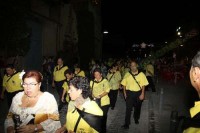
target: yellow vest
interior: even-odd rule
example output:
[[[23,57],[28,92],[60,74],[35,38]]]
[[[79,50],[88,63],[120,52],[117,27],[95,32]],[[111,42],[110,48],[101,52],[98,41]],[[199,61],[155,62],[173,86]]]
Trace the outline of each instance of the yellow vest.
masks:
[[[114,73],[109,73],[107,74],[107,78],[110,84],[111,88],[111,90],[118,90],[120,85],[121,77],[121,75],[119,71],[117,71],[113,74]]]
[[[85,73],[82,69],[80,72],[76,72],[75,70],[75,75],[78,76],[85,77]]]
[[[2,86],[6,88],[7,80],[8,80],[10,76],[9,77],[6,73],[3,78],[3,82]]]
[[[146,76],[154,76],[154,68],[152,64],[149,64],[146,66]],[[152,73],[153,75],[151,75]],[[149,73],[149,72],[151,72]],[[148,71],[149,71],[149,72]]]
[[[94,81],[94,85],[92,80],[91,82],[90,80],[90,86],[92,90],[92,94],[96,97],[100,95],[104,92],[105,92],[109,93],[111,88],[109,83],[107,79],[102,79],[102,81],[98,82]],[[102,97],[101,100],[101,106],[109,105],[110,104],[110,100],[108,95],[106,95]]]
[[[22,85],[21,87],[22,80],[19,75],[20,75],[20,72],[15,72],[13,76],[9,76],[5,75],[3,79],[3,86],[5,86],[6,90],[11,93],[16,91],[23,90]]]
[[[191,108],[190,111],[191,118],[193,118],[196,114],[200,112],[200,101],[197,102],[196,101],[194,107]],[[183,133],[200,133],[200,128],[195,128],[192,127],[188,128],[186,130],[185,129]]]
[[[74,101],[70,101],[68,107],[68,109],[66,119],[66,127],[68,131],[69,133],[69,131],[73,131],[77,121],[79,117],[79,113],[78,112],[75,108],[74,103]],[[85,112],[99,116],[103,116],[103,112],[100,108],[96,103],[95,101],[92,101],[88,98],[84,104],[83,103],[82,108],[85,108]],[[79,124],[78,124],[76,133],[98,133],[98,131],[97,131],[90,126],[83,118],[81,118]]]
[[[68,83],[65,81],[62,86],[63,89],[66,90],[66,101],[69,102],[69,96],[68,92],[69,88]]]
[[[64,74],[65,70],[69,69],[68,68],[67,66],[62,66],[60,69],[58,64],[54,69],[53,75],[54,77],[54,81],[58,81],[57,82],[65,80],[66,78]]]
[[[138,84],[137,84],[132,75],[128,72],[127,72],[124,77],[122,81],[121,82],[122,85],[126,87],[126,90],[135,91],[139,91],[142,89],[140,88],[141,87],[146,86],[149,84],[145,75],[143,72],[141,72],[136,76],[135,77],[135,78],[139,84],[138,86]],[[140,85],[141,86],[139,87],[139,85]]]

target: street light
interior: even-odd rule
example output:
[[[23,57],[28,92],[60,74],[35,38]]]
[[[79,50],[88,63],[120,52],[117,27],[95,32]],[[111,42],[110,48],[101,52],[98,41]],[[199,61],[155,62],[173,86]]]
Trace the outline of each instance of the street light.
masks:
[[[108,34],[109,32],[108,31],[104,31],[103,34]]]

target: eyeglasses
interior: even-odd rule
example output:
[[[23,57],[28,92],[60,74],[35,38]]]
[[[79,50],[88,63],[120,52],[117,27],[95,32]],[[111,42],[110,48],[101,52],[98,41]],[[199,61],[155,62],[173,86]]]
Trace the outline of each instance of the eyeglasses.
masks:
[[[26,84],[28,83],[22,83],[23,88],[24,87],[28,87],[28,86],[32,87],[37,85],[38,84],[40,83],[32,83]]]

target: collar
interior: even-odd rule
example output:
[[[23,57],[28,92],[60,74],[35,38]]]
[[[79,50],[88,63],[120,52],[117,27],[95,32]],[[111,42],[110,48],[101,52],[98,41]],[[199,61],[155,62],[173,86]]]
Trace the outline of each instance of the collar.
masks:
[[[103,81],[104,78],[103,77],[99,80],[101,81],[97,81],[97,79],[94,79],[94,82],[97,83],[101,83],[99,82]]]

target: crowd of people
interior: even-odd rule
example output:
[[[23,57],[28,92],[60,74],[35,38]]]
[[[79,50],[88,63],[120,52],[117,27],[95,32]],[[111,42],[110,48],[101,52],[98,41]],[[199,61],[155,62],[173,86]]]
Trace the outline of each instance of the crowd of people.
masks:
[[[81,132],[92,133],[106,133],[107,127],[107,115],[110,108],[114,111],[118,93],[123,93],[124,99],[126,103],[126,109],[124,123],[120,128],[129,129],[132,109],[134,109],[133,116],[135,124],[139,124],[142,103],[145,97],[145,91],[149,91],[156,92],[155,81],[155,74],[162,74],[160,63],[153,60],[142,69],[140,68],[139,64],[136,60],[130,59],[125,60],[121,59],[117,60],[112,59],[102,62],[96,61],[92,59],[89,65],[89,72],[87,72],[81,68],[80,64],[77,63],[71,68],[64,63],[63,59],[59,57],[57,60],[57,64],[54,65],[53,58],[45,59],[43,65],[41,73],[36,70],[31,70],[23,72],[18,72],[12,64],[8,64],[5,68],[6,72],[3,78],[3,85],[1,95],[1,99],[7,98],[7,102],[9,109],[7,117],[5,121],[5,132],[12,133],[15,131],[21,133],[35,132],[60,133],[68,132],[69,133]],[[191,82],[199,94],[198,76],[199,72],[200,52],[194,57],[190,73]],[[43,75],[48,78],[51,84],[50,84],[56,91],[59,96],[57,100],[51,93],[41,90],[44,78]],[[66,121],[64,125],[61,125],[59,118],[59,111],[63,108],[63,104],[67,106]],[[194,116],[200,111],[194,107],[193,116]],[[189,130],[189,126],[185,131]],[[191,130],[195,130],[193,127]]]

